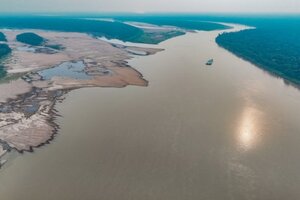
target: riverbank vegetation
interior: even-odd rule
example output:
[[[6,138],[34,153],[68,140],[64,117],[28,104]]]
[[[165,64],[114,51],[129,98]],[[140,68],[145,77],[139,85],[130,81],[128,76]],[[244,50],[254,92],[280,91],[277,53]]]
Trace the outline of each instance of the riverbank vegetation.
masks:
[[[3,41],[6,42],[7,40],[5,35],[1,32],[0,33],[0,41],[3,42]]]
[[[43,44],[45,41],[45,39],[38,35],[34,33],[28,32],[30,33],[24,33],[17,35],[16,40],[17,38],[17,41],[30,45],[34,46],[38,46],[43,45]]]
[[[0,78],[4,78],[2,77],[6,76],[6,72],[5,67],[1,65],[1,61],[9,54],[11,53],[11,48],[6,44],[0,44]]]
[[[11,48],[6,44],[0,44],[0,60],[10,53],[11,53]]]
[[[0,28],[7,28],[30,29],[37,29],[58,31],[67,32],[75,32],[86,33],[91,34],[95,36],[102,36],[106,37],[110,39],[119,39],[125,41],[129,41],[143,34],[143,32],[141,29],[119,22],[114,22],[95,20],[90,20],[74,18],[62,17],[26,17],[22,16],[10,17],[5,17],[1,16],[0,19]]]
[[[217,43],[224,48],[232,52],[238,56],[246,60],[251,62],[256,65],[288,80],[297,84],[300,84],[300,39],[297,31],[286,32],[285,30],[279,30],[265,29],[261,29],[260,28],[231,33],[225,33],[218,36],[216,40]]]
[[[105,37],[109,39],[118,39],[122,41],[142,43],[157,44],[165,40],[184,34],[186,31],[180,30],[158,31],[160,30],[151,31],[137,27],[124,23],[126,21],[132,18],[116,18],[116,20],[109,21],[96,18],[80,17],[53,17],[37,16],[33,17],[19,16],[8,16],[10,17],[0,16],[0,28],[35,29],[49,30],[67,32],[74,32],[87,33],[97,37]],[[157,17],[159,18],[139,18],[135,17],[134,21],[149,23],[161,26],[171,26],[188,30],[207,30],[205,31],[224,29],[229,27],[220,24],[200,21],[200,20],[195,21],[191,20],[179,20]]]

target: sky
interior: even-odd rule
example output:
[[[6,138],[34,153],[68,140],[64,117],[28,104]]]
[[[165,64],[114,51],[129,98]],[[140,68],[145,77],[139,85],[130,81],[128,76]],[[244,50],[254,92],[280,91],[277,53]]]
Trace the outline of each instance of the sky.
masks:
[[[0,12],[10,12],[14,13],[19,12],[132,12],[136,13],[155,12],[197,12],[201,13],[218,12],[224,13],[228,12],[243,13],[300,13],[300,0],[0,0]]]

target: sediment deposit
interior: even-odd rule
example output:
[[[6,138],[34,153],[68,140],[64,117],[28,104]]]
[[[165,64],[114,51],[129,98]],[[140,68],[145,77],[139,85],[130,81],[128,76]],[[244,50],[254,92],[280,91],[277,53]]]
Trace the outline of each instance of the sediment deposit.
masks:
[[[124,87],[128,85],[147,86],[148,82],[143,78],[142,74],[128,65],[126,62],[134,56],[142,56],[154,54],[162,49],[155,49],[123,46],[111,44],[92,37],[86,34],[76,33],[69,33],[42,31],[37,31],[27,30],[37,34],[46,39],[46,43],[41,46],[31,46],[17,42],[15,38],[18,34],[28,31],[22,30],[1,30],[7,37],[7,43],[12,49],[12,53],[3,63],[7,70],[8,74],[5,81],[0,84],[0,156],[12,148],[20,152],[27,151],[32,151],[34,147],[40,146],[48,142],[52,139],[58,128],[54,121],[57,114],[54,108],[56,102],[63,99],[64,94],[71,90],[86,87]],[[68,71],[64,73],[59,73],[58,67],[62,64],[66,64],[70,72],[81,74],[89,78],[75,78],[68,75]],[[57,69],[57,74],[52,74],[48,80],[40,73],[49,68]],[[75,64],[77,61],[84,65],[82,70],[77,70]],[[55,49],[50,47],[54,45],[58,45],[62,47],[61,49]]]

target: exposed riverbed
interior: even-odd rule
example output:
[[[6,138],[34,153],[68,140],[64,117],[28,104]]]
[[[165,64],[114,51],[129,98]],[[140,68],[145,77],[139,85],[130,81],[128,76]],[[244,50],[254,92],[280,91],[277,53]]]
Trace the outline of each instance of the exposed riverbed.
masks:
[[[213,200],[282,199],[296,200],[300,198],[300,161],[299,157],[300,147],[300,91],[294,87],[286,85],[282,79],[274,77],[217,46],[214,41],[219,31],[208,32],[190,33],[161,43],[158,47],[166,50],[155,55],[135,58],[129,64],[141,72],[149,82],[149,87],[130,86],[122,89],[104,88],[80,89],[68,93],[65,100],[55,107],[62,116],[56,120],[61,129],[52,143],[38,149],[33,153],[24,153],[24,155],[11,155],[12,159],[0,171],[0,200],[16,200],[21,199],[42,200],[99,200],[142,200],[194,200],[209,199]],[[204,65],[210,57],[215,60],[212,66]]]

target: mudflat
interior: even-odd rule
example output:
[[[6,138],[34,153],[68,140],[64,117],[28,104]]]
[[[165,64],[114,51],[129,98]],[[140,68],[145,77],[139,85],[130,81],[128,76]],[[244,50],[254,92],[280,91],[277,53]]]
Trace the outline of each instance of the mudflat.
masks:
[[[71,90],[86,87],[124,87],[128,85],[147,86],[148,83],[138,71],[130,67],[127,63],[133,56],[140,55],[144,56],[154,54],[163,49],[156,49],[133,47],[129,47],[122,45],[113,45],[82,33],[71,33],[29,30],[1,30],[5,35],[7,39],[7,43],[12,50],[11,54],[4,62],[8,74],[6,78],[0,85],[0,148],[15,149],[20,152],[27,151],[32,151],[34,147],[40,146],[52,139],[58,128],[54,121],[56,114],[54,107],[57,101],[62,101],[66,93]],[[33,46],[22,43],[16,40],[17,35],[25,32],[33,32],[46,39],[45,45]],[[63,75],[61,67],[65,67]],[[50,72],[49,68],[54,69],[54,72]],[[51,48],[58,45],[61,48]]]

